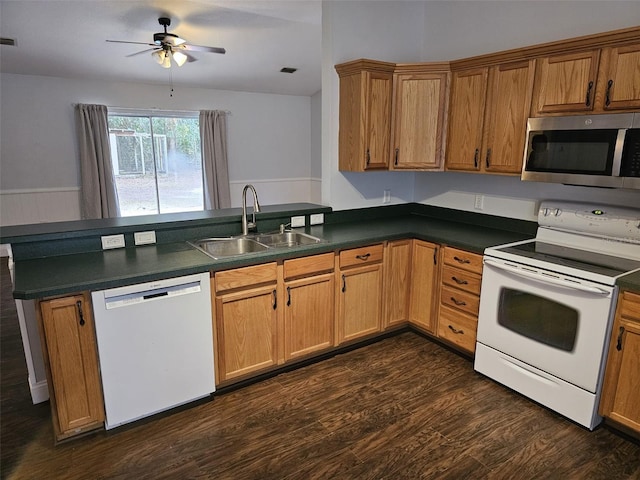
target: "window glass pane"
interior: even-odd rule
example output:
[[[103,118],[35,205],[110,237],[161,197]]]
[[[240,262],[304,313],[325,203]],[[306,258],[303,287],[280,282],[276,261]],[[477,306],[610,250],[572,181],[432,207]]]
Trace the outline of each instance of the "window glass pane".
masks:
[[[578,311],[570,307],[542,297],[514,289],[502,288],[500,293],[498,323],[506,328],[526,337],[552,347],[567,351],[572,351],[574,347],[578,328]]]
[[[157,179],[160,213],[195,211],[203,210],[203,182],[199,127],[199,120],[195,118],[154,118],[152,120],[156,161]]]
[[[149,118],[143,117],[109,116],[109,123],[111,152],[119,204],[122,216],[129,216],[159,213],[158,208],[157,191],[155,181],[155,165],[151,142],[151,126]]]

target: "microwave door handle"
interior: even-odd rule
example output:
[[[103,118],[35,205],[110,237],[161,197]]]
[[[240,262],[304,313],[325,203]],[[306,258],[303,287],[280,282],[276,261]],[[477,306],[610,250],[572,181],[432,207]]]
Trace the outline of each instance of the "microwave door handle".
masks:
[[[626,135],[627,133],[627,129],[619,129],[614,150],[613,162],[612,167],[612,176],[618,177],[620,174],[622,166],[622,157]]]
[[[608,296],[610,292],[599,287],[589,286],[577,283],[570,282],[559,278],[543,276],[535,272],[524,270],[501,263],[485,258],[484,263],[495,268],[503,270],[513,274],[543,283],[552,284],[568,288],[585,292]]]

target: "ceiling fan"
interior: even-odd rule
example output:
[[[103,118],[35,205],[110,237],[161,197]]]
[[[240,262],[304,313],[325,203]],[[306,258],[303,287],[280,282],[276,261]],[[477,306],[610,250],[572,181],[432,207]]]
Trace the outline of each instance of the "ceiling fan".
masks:
[[[190,51],[199,51],[226,54],[225,48],[194,45],[190,44],[185,40],[172,33],[167,33],[167,28],[172,23],[169,17],[160,17],[158,20],[159,24],[164,27],[164,32],[154,33],[153,38],[153,43],[113,40],[106,40],[107,42],[146,45],[151,46],[155,48],[146,49],[126,56],[130,57],[150,52],[156,61],[164,68],[170,68],[172,59],[178,66],[182,66],[186,61],[192,62],[198,59],[187,52]]]

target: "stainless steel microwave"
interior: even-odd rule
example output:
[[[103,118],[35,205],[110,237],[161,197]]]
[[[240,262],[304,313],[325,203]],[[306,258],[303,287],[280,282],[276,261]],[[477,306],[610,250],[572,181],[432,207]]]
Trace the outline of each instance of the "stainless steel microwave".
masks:
[[[640,189],[640,112],[633,113],[598,115],[530,118],[527,123],[526,142],[523,161],[522,180],[604,187]]]

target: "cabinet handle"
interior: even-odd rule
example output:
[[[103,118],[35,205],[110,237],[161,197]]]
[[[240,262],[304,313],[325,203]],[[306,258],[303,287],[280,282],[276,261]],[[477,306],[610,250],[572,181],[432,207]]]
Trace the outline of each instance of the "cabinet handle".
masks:
[[[397,166],[398,164],[399,148],[396,148],[395,151],[395,158],[394,165]]]
[[[585,104],[587,107],[591,106],[591,94],[594,82],[592,81],[590,81],[588,85],[588,88],[586,94]]]
[[[468,284],[468,281],[459,279],[457,277],[453,276],[451,277],[457,284],[461,285],[465,285]]]
[[[475,150],[474,159],[474,168],[478,168],[478,163],[479,149],[476,148]]]
[[[456,305],[461,306],[465,306],[466,304],[466,302],[464,301],[458,300],[454,297],[450,297],[451,301],[453,301]]]
[[[448,328],[455,334],[464,334],[464,332],[463,330],[459,330],[455,328],[452,325],[448,325]]]
[[[366,165],[369,165],[370,163],[370,151],[368,148],[366,151]]]
[[[287,289],[287,306],[290,306],[291,304],[291,287],[288,286]]]
[[[491,149],[489,148],[487,151],[485,161],[486,167],[489,168],[490,166]]]
[[[356,258],[360,260],[365,261],[369,258],[371,254],[369,253],[365,253],[367,254],[357,255],[356,254]]]
[[[435,266],[436,264],[437,266],[437,258],[438,250],[437,246],[434,250],[433,261]]]
[[[76,303],[77,308],[79,317],[79,322],[80,326],[84,326],[86,322],[85,321],[82,308],[82,303],[79,299]]]
[[[346,279],[344,273],[342,276],[342,287],[341,291],[344,292],[346,291]]]
[[[463,264],[467,264],[471,263],[469,259],[461,258],[457,256],[454,256],[454,260],[458,262],[459,263]]]
[[[616,349],[619,351],[621,351],[622,347],[622,338],[625,330],[623,326],[622,325],[619,329],[619,333],[617,341]]]
[[[605,106],[609,106],[611,102],[610,94],[612,86],[613,86],[614,82],[612,79],[610,79],[607,84],[607,88],[605,98],[606,96],[605,105]]]
[[[275,289],[273,291],[273,309],[276,310],[277,308],[277,293]]]

